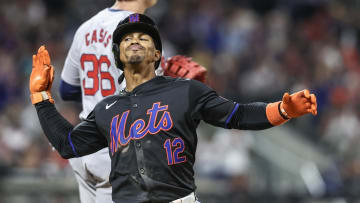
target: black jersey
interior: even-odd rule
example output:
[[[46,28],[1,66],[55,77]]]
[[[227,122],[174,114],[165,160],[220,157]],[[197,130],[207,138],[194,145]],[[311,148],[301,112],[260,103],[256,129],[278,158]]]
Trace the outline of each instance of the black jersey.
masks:
[[[138,86],[130,93],[123,92],[119,95],[108,97],[97,105],[84,123],[82,123],[74,129],[70,137],[75,153],[79,155],[87,154],[91,150],[103,148],[107,142],[112,163],[112,170],[110,178],[113,189],[113,201],[117,202],[142,202],[148,200],[168,202],[185,196],[195,190],[193,164],[194,166],[197,141],[196,128],[201,120],[220,127],[226,127],[233,113],[236,109],[236,103],[220,97],[212,90],[202,83],[193,80],[175,79],[167,77],[159,76]],[[104,136],[92,136],[88,133],[100,134]],[[86,135],[86,142],[91,144],[84,145],[83,140]]]
[[[138,86],[129,93],[123,92],[118,95],[108,97],[99,102],[87,118],[74,128],[61,117],[50,102],[42,102],[36,105],[40,121],[45,133],[49,140],[64,158],[68,158],[90,154],[108,146],[112,162],[110,180],[113,190],[113,201],[117,203],[158,202],[169,202],[187,195],[195,191],[194,174],[193,166],[195,161],[195,156],[197,141],[196,128],[201,120],[216,126],[226,128],[249,129],[265,129],[273,126],[266,120],[266,103],[238,104],[219,96],[210,88],[196,80],[178,79],[162,76],[158,76]]]

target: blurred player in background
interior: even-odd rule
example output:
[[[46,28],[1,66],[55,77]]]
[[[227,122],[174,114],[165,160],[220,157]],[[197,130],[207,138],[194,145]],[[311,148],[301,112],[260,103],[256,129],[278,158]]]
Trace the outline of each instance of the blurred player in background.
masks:
[[[122,71],[116,68],[112,51],[112,34],[119,22],[128,16],[133,13],[143,13],[149,8],[156,4],[158,0],[117,0],[111,8],[107,8],[101,11],[81,25],[76,32],[70,49],[67,56],[61,76],[60,91],[61,98],[66,101],[82,101],[82,111],[80,114],[80,119],[85,119],[97,103],[107,96],[112,95],[116,92],[124,89],[125,82],[122,82]],[[80,201],[83,203],[103,203],[112,202],[111,197],[112,190],[109,182],[109,178],[111,167],[108,149],[105,148],[93,154],[79,158],[70,159],[70,163],[74,171],[76,179],[79,185]],[[206,70],[188,58],[177,56],[169,60],[163,68],[158,68],[157,74],[161,74],[164,70],[165,75],[185,77],[204,81]],[[185,69],[191,67],[196,69],[189,71]],[[197,77],[201,78],[194,78],[195,74]]]

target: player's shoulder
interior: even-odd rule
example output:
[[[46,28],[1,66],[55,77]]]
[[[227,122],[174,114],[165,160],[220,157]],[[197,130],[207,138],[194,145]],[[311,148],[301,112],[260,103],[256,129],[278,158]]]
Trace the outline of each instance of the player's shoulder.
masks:
[[[204,88],[208,87],[207,85],[199,81],[193,79],[183,78],[178,77],[174,78],[169,76],[161,76],[164,78],[163,82],[166,83],[177,86],[187,86],[189,88]]]
[[[176,77],[178,78],[174,78],[169,76],[161,76],[165,79],[161,82],[162,84],[163,85],[158,84],[161,86],[165,88],[169,88],[173,90],[175,88],[180,88],[186,91],[193,92],[197,92],[212,91],[212,88],[205,84],[199,81],[191,79]]]
[[[178,77],[174,78],[169,76],[164,76],[168,82],[172,82],[174,83],[187,85],[194,86],[194,85],[196,86],[201,85],[199,86],[203,86],[205,85],[205,86],[207,85],[203,83],[199,81],[193,79],[183,78]]]
[[[157,87],[162,86],[162,87],[166,87],[166,86],[170,88],[172,87],[179,86],[185,86],[189,83],[188,79],[179,78],[175,78],[168,76],[157,76],[157,77],[152,84],[156,85]]]
[[[184,83],[188,83],[192,80],[191,79],[176,77],[176,78],[168,76],[161,76],[163,77],[165,82],[170,83],[182,83],[186,84]]]

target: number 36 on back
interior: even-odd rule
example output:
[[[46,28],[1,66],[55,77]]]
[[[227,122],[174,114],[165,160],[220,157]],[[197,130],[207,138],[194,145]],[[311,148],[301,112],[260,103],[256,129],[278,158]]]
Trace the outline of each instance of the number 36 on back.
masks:
[[[99,88],[101,89],[101,93],[103,97],[111,95],[115,93],[115,86],[114,79],[109,72],[103,72],[101,69],[101,65],[105,63],[108,70],[112,64],[106,55],[102,55],[98,60],[95,54],[83,54],[80,59],[81,63],[81,67],[84,72],[85,70],[85,63],[87,62],[91,62],[92,64],[92,70],[87,71],[85,79],[83,79],[83,83],[84,93],[86,95],[95,95]],[[104,80],[108,80],[110,84],[110,89],[107,89],[103,88],[103,84],[102,81]],[[86,82],[86,78],[88,78],[92,79],[92,87],[87,87],[85,86]],[[100,79],[99,76],[99,71],[100,73]]]

